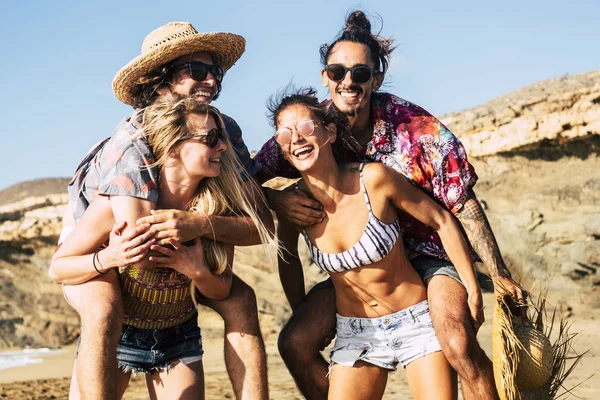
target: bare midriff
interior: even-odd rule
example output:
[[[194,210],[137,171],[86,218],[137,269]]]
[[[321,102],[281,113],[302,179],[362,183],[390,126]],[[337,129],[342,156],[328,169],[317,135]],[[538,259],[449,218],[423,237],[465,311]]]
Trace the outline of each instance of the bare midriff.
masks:
[[[406,256],[402,240],[398,240],[394,247],[387,256],[378,262],[344,272],[330,275],[336,290],[336,301],[337,313],[343,316],[366,318],[375,318],[393,313],[405,309],[426,299],[426,289],[420,276],[415,270]]]

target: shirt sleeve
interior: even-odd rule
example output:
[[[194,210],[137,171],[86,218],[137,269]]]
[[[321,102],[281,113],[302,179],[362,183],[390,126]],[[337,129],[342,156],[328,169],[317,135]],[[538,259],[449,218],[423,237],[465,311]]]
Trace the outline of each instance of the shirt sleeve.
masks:
[[[104,147],[110,139],[109,137],[93,146],[82,161],[77,168],[73,177],[69,183],[67,188],[69,197],[69,201],[75,222],[79,221],[84,214],[90,203],[92,198],[95,193],[95,186],[88,184],[93,178],[88,179],[88,175],[94,166],[95,158],[101,154]],[[95,175],[92,172],[91,176]]]
[[[156,160],[146,140],[134,132],[118,131],[105,146],[98,164],[99,170],[98,195],[129,196],[151,201],[156,203],[158,199],[158,168],[152,165]]]
[[[418,184],[431,192],[435,198],[445,205],[453,214],[460,210],[464,204],[469,192],[475,184],[478,178],[473,167],[468,161],[467,154],[460,140],[441,122],[422,108],[415,106],[416,112],[405,122],[397,126],[397,134],[401,140],[410,147],[404,150],[410,152],[417,164],[415,170],[421,170],[413,174],[413,180]]]
[[[250,176],[254,176],[261,168],[260,163],[255,159],[251,158],[249,151],[243,139],[241,129],[235,120],[226,115],[222,115],[226,130],[229,138],[239,160],[246,170],[246,171]]]

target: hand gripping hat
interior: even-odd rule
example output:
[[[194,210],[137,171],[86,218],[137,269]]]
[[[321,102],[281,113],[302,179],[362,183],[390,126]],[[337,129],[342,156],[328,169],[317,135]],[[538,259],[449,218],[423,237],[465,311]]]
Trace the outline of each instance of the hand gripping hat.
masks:
[[[213,54],[215,63],[221,66],[226,72],[239,59],[245,50],[245,39],[241,36],[235,34],[223,32],[205,33],[198,33],[190,23],[184,22],[171,22],[156,29],[147,36],[142,44],[141,53],[118,71],[112,83],[114,92],[117,98],[122,102],[129,105],[133,105],[134,101],[131,90],[138,82],[140,78],[159,67],[168,63],[179,57],[201,51],[206,51]]]

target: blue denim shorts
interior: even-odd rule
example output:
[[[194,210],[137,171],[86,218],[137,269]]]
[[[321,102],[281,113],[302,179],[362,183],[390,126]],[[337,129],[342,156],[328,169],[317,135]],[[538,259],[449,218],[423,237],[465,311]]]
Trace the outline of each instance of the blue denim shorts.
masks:
[[[117,348],[117,359],[119,367],[125,372],[131,372],[135,373],[142,372],[149,374],[160,371],[165,371],[171,368],[175,362],[179,361],[187,365],[202,360],[203,353],[201,333],[197,323],[196,316],[177,326],[169,328],[156,330],[141,329],[128,325],[123,325]]]
[[[464,286],[454,265],[448,261],[425,255],[420,255],[410,260],[410,261],[414,268],[422,278],[426,285],[428,280],[428,279],[438,275],[448,276]]]
[[[333,348],[330,353],[330,368],[336,363],[347,366],[352,366],[359,360],[390,370],[395,370],[399,362],[404,367],[416,359],[442,350],[435,334],[429,312],[428,302],[425,300],[410,307],[392,314],[376,318],[364,318],[346,317],[337,315],[337,337]]]

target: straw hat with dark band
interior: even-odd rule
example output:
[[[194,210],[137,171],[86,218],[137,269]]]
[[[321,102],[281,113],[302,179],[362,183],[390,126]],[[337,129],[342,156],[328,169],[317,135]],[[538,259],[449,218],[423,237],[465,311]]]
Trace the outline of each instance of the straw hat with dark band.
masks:
[[[172,22],[158,28],[150,33],[145,39],[142,45],[141,54],[132,60],[117,73],[113,81],[113,90],[117,98],[122,102],[132,106],[134,101],[131,91],[132,87],[138,83],[139,79],[157,68],[170,62],[179,57],[201,51],[207,51],[213,54],[215,63],[221,66],[226,72],[239,59],[245,50],[245,39],[241,36],[235,34],[222,32],[208,33],[198,33],[190,23],[184,22]]]

